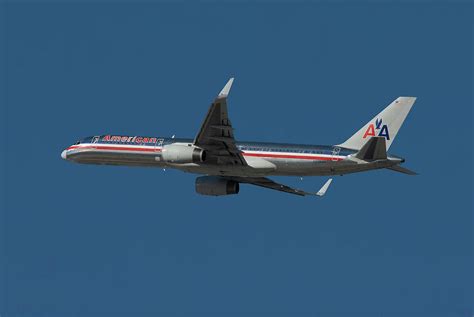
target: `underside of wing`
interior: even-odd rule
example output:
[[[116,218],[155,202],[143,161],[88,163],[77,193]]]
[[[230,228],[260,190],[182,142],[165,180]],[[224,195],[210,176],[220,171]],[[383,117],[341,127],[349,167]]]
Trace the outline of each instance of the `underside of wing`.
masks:
[[[245,183],[254,185],[283,192],[284,192],[301,196],[312,195],[323,196],[331,183],[333,179],[329,179],[321,188],[317,193],[312,193],[297,189],[275,182],[269,178],[261,177],[227,177],[227,179],[233,180],[240,183]]]
[[[227,97],[233,82],[233,78],[231,78],[211,105],[204,121],[194,141],[194,145],[202,148],[207,151],[207,159],[205,163],[221,165],[236,165],[247,166],[246,162],[241,153],[236,147],[231,122],[228,116],[227,105]]]

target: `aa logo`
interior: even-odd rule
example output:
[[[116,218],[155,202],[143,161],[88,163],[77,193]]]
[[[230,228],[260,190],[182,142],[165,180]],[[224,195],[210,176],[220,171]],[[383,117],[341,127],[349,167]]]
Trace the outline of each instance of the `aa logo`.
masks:
[[[378,133],[377,137],[378,136],[384,137],[387,139],[385,140],[390,140],[388,128],[386,124],[382,126],[382,119],[376,119],[375,124],[371,123],[368,127],[364,134],[363,138],[365,139],[367,137],[372,136],[376,136],[376,130]]]

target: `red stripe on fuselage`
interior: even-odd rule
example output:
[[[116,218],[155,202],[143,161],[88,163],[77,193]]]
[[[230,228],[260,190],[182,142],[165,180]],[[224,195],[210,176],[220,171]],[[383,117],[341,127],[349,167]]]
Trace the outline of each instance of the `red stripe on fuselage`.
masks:
[[[267,158],[295,159],[309,160],[328,161],[338,161],[343,160],[343,158],[337,157],[315,156],[306,155],[290,154],[281,154],[259,153],[248,153],[242,152],[244,156],[258,157]],[[129,151],[138,152],[161,152],[161,148],[157,148],[151,147],[147,148],[141,147],[140,148],[131,146],[102,146],[98,145],[96,146],[71,146],[66,150],[81,149],[86,149],[109,150]]]
[[[336,157],[325,157],[319,156],[299,155],[278,154],[260,153],[245,153],[244,151],[243,155],[246,156],[261,157],[278,158],[299,159],[309,160],[313,160],[332,161],[330,160],[337,161],[342,160],[342,158]]]
[[[127,151],[146,152],[161,152],[161,148],[156,148],[152,147],[148,148],[143,148],[119,146],[102,146],[99,145],[95,146],[72,146],[67,149],[67,150],[80,149],[87,149],[108,150],[116,150]]]

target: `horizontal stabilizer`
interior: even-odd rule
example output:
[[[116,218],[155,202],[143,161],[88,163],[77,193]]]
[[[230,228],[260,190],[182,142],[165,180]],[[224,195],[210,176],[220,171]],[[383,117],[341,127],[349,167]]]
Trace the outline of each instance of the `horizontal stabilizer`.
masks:
[[[359,159],[367,161],[382,160],[387,159],[386,145],[386,141],[384,137],[371,137],[356,154],[355,157]]]
[[[397,165],[386,168],[397,172],[403,173],[409,175],[417,175],[419,174],[415,172],[403,167],[399,165]]]

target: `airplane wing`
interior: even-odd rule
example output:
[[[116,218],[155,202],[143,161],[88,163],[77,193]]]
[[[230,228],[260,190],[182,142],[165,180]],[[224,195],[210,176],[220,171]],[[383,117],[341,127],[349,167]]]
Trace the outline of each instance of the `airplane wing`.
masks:
[[[325,183],[317,193],[312,193],[290,187],[273,181],[273,180],[263,177],[227,177],[225,178],[230,179],[240,183],[245,183],[254,185],[275,190],[297,195],[301,196],[312,195],[320,196],[324,196],[328,188],[332,181],[332,179],[327,180]]]
[[[230,78],[227,83],[211,105],[204,121],[194,141],[194,145],[201,147],[207,151],[207,162],[222,165],[237,165],[246,166],[247,164],[241,153],[236,147],[231,122],[228,117],[227,106],[227,97],[233,82],[234,78]]]

